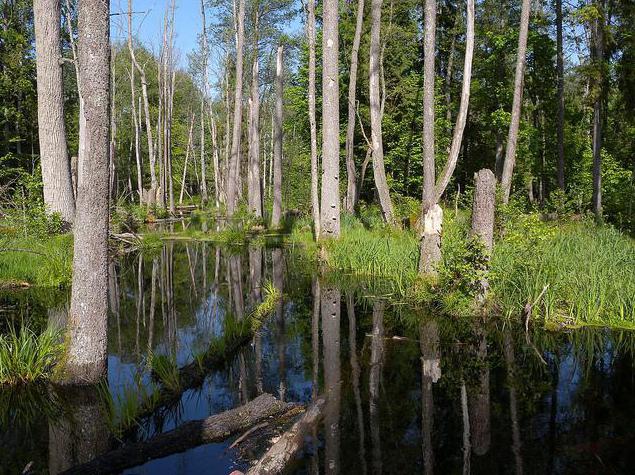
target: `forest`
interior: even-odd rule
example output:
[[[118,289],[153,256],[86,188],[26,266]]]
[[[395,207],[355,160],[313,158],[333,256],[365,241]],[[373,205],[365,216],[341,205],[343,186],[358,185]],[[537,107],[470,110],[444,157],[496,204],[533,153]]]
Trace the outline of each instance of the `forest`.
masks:
[[[628,473],[633,461],[635,368],[635,0],[0,0],[0,441],[0,473],[221,473],[225,474],[462,472],[467,473]]]

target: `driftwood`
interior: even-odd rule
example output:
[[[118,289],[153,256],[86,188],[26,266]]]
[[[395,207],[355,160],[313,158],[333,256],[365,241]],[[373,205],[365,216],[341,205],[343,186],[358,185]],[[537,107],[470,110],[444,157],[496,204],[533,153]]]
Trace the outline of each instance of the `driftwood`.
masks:
[[[326,403],[325,398],[321,397],[314,402],[309,407],[303,416],[287,431],[276,441],[259,461],[249,469],[246,475],[261,475],[278,474],[283,472],[287,466],[304,446],[304,441],[311,431],[320,421],[323,415],[323,410]]]
[[[201,420],[190,421],[171,431],[157,435],[149,440],[130,444],[104,454],[85,464],[76,466],[62,473],[65,474],[101,474],[118,473],[127,468],[141,465],[151,460],[182,452],[191,448],[209,443],[222,441],[233,435],[241,432],[267,419],[280,416],[289,411],[297,411],[297,404],[282,402],[270,394],[263,394],[245,405]]]

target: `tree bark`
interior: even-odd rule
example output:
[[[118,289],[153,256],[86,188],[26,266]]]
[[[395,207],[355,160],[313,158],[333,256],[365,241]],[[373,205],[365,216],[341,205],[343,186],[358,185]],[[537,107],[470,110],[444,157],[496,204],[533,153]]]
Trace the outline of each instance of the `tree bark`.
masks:
[[[424,225],[424,230],[420,243],[419,273],[434,274],[436,266],[441,257],[440,248],[440,237],[442,218],[442,210],[435,202],[435,132],[434,128],[435,118],[435,48],[436,26],[436,0],[425,0],[424,9],[424,68],[423,101],[423,182],[422,205],[422,221]]]
[[[338,7],[340,3],[336,0],[324,0],[323,7],[323,73],[322,77],[323,89],[323,140],[322,149],[323,167],[321,197],[321,236],[328,238],[338,237],[340,233],[339,165],[340,146],[339,139],[340,126],[339,121],[339,72],[338,68],[339,42],[339,35],[338,31],[339,19]]]
[[[512,180],[515,163],[523,95],[527,43],[529,23],[531,7],[531,0],[523,0],[522,5],[516,66],[511,120],[508,133],[506,153],[503,168],[501,183],[503,203],[508,203],[511,190]]]
[[[318,240],[321,234],[320,204],[319,201],[319,172],[316,117],[316,37],[315,14],[315,0],[308,0],[307,30],[309,53],[308,78],[308,102],[310,131],[311,153],[311,202],[315,239]]]
[[[282,215],[282,165],[283,143],[283,46],[281,45],[277,49],[276,72],[276,93],[274,137],[273,190],[273,202],[271,226],[275,228],[280,226]]]
[[[194,119],[194,115],[192,115],[190,120],[190,124],[188,136],[188,143],[187,143],[185,159],[182,179],[180,195],[179,196],[179,205],[182,205],[185,188],[185,184],[187,175],[187,170],[190,152],[192,148],[193,136]]]
[[[557,147],[558,151],[557,174],[558,185],[560,189],[564,191],[565,187],[565,161],[564,138],[564,122],[565,108],[564,85],[564,64],[563,41],[563,23],[562,0],[555,0],[556,20],[556,37],[557,65],[557,83],[558,105],[557,130]]]
[[[149,195],[148,205],[152,207],[155,203],[158,186],[156,174],[156,159],[153,136],[148,95],[148,84],[145,70],[141,67],[137,61],[133,46],[129,41],[129,47],[132,63],[139,73],[142,87],[142,94],[146,127],[146,132],[148,147],[148,152],[150,165],[151,187]],[[133,4],[132,0],[128,0],[129,31],[131,31]]]
[[[65,222],[73,224],[75,216],[75,203],[67,145],[64,117],[64,102],[60,44],[61,22],[60,0],[35,0],[33,4],[36,54],[39,140],[44,194],[44,201],[50,213],[58,213]]]
[[[296,455],[304,446],[306,438],[310,436],[311,431],[316,427],[322,418],[324,409],[326,403],[325,399],[321,397],[312,403],[301,418],[273,444],[263,457],[246,472],[246,475],[264,475],[284,473],[285,469],[293,460]]]
[[[205,419],[187,422],[175,429],[158,435],[146,441],[132,443],[98,457],[89,462],[66,471],[65,475],[87,473],[100,474],[118,473],[128,468],[144,464],[151,460],[182,452],[191,448],[210,443],[223,441],[232,435],[242,432],[261,422],[283,414],[297,407],[294,403],[283,403],[270,394],[264,394],[242,406],[209,417]]]
[[[229,217],[233,216],[235,210],[237,206],[240,166],[240,153],[242,110],[243,59],[244,35],[245,0],[238,0],[238,8],[236,22],[237,27],[236,38],[236,64],[235,85],[234,104],[233,127],[231,153],[229,167],[229,176],[227,190],[227,213]]]
[[[592,28],[591,47],[592,60],[597,71],[597,83],[594,93],[592,137],[593,161],[593,171],[592,175],[593,181],[592,210],[598,221],[602,221],[602,194],[601,155],[603,135],[603,106],[605,94],[605,90],[604,25],[605,23],[603,2],[596,0],[593,2],[598,11],[598,18],[594,19]]]
[[[372,17],[369,62],[369,87],[371,130],[373,169],[375,184],[385,222],[394,226],[396,222],[385,173],[383,145],[381,103],[380,98],[380,69],[379,58],[381,46],[380,42],[381,16],[382,0],[372,0],[371,7],[371,13]]]
[[[489,258],[493,249],[494,220],[495,210],[496,188],[496,179],[493,172],[488,169],[481,169],[475,176],[475,189],[473,201],[472,222],[471,235],[479,239],[485,249],[487,262],[484,265],[483,271],[487,271],[489,266]],[[477,302],[484,303],[489,287],[488,277],[485,274],[480,280],[480,288],[477,297]]]
[[[201,99],[201,140],[200,149],[201,171],[201,199],[204,204],[208,201],[207,178],[206,168],[205,149],[205,102],[208,98],[208,72],[207,68],[208,52],[208,46],[206,22],[205,5],[204,0],[201,0],[200,4],[202,23],[202,44],[203,66],[203,96]]]
[[[249,211],[258,218],[263,218],[263,206],[262,183],[260,161],[260,133],[259,129],[260,121],[259,73],[258,24],[258,8],[256,8],[254,49],[253,56],[252,77],[249,126],[249,147],[248,170],[248,199]]]
[[[75,222],[74,241],[73,276],[68,336],[67,360],[63,382],[73,384],[86,384],[95,383],[104,376],[107,363],[108,255],[107,250],[108,229],[109,129],[110,44],[109,31],[110,27],[109,4],[106,0],[82,0],[79,6],[79,55],[82,91],[85,99],[85,111],[87,123],[86,138],[85,176],[79,183],[78,200],[78,211]]]
[[[348,105],[348,118],[345,150],[347,174],[347,189],[345,205],[345,210],[349,213],[353,213],[356,205],[357,192],[356,173],[356,168],[354,158],[354,137],[356,118],[356,92],[358,65],[358,55],[360,46],[363,23],[364,11],[364,0],[358,0],[356,19],[356,24],[351,55],[351,62],[349,76]],[[379,14],[381,18],[381,1],[379,7]]]

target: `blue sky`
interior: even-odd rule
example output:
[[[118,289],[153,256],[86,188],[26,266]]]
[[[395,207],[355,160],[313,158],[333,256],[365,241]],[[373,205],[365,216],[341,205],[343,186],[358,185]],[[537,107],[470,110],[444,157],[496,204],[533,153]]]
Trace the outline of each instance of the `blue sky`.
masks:
[[[134,34],[150,49],[157,50],[162,37],[163,21],[166,4],[166,0],[134,0],[133,5],[134,11],[145,13],[135,14],[133,18]],[[201,30],[200,5],[199,0],[177,0],[175,16],[176,46],[180,53],[180,65],[184,68],[187,64],[187,53],[196,48],[197,36]],[[127,15],[112,16],[112,37],[114,41],[125,39],[127,35]],[[128,0],[111,0],[111,13],[127,12]]]

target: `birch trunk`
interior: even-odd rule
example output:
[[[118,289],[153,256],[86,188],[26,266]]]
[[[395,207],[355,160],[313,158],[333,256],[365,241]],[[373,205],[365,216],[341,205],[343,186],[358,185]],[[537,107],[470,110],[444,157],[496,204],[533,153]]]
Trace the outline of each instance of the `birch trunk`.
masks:
[[[233,126],[231,153],[229,165],[229,176],[227,190],[227,213],[229,217],[233,216],[237,203],[240,166],[240,153],[242,110],[243,59],[244,35],[245,0],[238,0],[238,8],[236,22],[237,26],[236,39],[236,63],[235,86],[234,103]]]
[[[369,87],[371,130],[373,169],[375,184],[385,222],[393,226],[397,224],[386,178],[384,162],[380,89],[380,37],[382,0],[372,0],[371,9],[372,18],[370,48],[369,73]]]
[[[71,174],[70,162],[67,149],[64,116],[64,102],[60,44],[61,22],[60,0],[35,0],[33,4],[36,54],[39,140],[44,194],[44,201],[50,213],[58,213],[65,222],[73,224],[75,216],[75,202]]]
[[[598,18],[595,19],[592,27],[591,48],[592,60],[598,73],[593,108],[592,138],[593,160],[593,169],[592,173],[593,181],[592,210],[598,221],[602,221],[602,187],[601,164],[601,155],[603,135],[603,103],[605,94],[604,33],[604,13],[603,2],[597,0],[593,2],[599,12]]]
[[[323,167],[321,195],[321,233],[324,238],[338,237],[340,233],[339,162],[340,149],[339,138],[339,72],[338,68],[339,42],[338,26],[339,22],[338,7],[340,3],[336,0],[324,0],[323,7],[323,73],[322,77],[323,89],[323,142],[322,149]]]
[[[531,7],[531,0],[523,0],[521,13],[519,37],[514,86],[514,93],[510,126],[508,133],[506,153],[503,168],[501,183],[504,204],[508,202],[511,191],[512,180],[515,163],[523,95],[525,64],[526,66],[526,54],[529,22]]]
[[[82,91],[85,98],[85,112],[87,121],[86,140],[85,174],[79,185],[78,211],[75,224],[74,243],[73,275],[66,369],[63,379],[68,384],[93,384],[105,375],[107,362],[108,258],[107,248],[108,230],[109,126],[110,24],[109,3],[103,0],[82,0],[79,5],[79,55]]]
[[[309,56],[308,79],[308,102],[310,129],[311,155],[311,199],[315,238],[318,239],[321,233],[320,226],[319,179],[319,171],[317,137],[316,112],[316,40],[315,13],[315,0],[308,0],[307,37],[308,35]]]
[[[282,217],[282,164],[283,142],[283,46],[281,45],[277,49],[276,72],[276,92],[274,143],[273,204],[271,225],[275,228],[280,226]]]
[[[356,205],[357,192],[356,173],[356,168],[354,158],[354,139],[355,125],[357,72],[358,70],[358,56],[360,45],[363,24],[364,8],[364,0],[358,0],[356,19],[356,24],[351,55],[351,62],[349,76],[348,105],[348,115],[345,156],[346,156],[347,180],[347,190],[345,204],[345,210],[349,213],[353,213]]]

